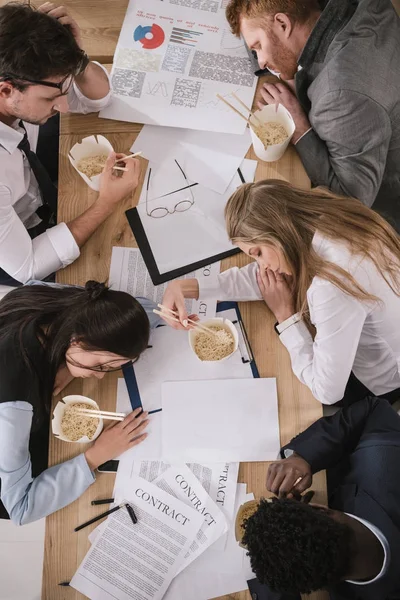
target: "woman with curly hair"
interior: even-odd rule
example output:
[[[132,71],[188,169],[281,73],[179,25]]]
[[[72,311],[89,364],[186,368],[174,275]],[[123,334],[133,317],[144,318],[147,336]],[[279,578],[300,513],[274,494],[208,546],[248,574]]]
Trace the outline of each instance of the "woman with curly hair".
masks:
[[[102,379],[107,372],[119,370],[124,364],[137,360],[148,345],[151,318],[156,325],[150,301],[136,299],[124,292],[110,290],[106,285],[90,280],[85,287],[42,284],[28,285],[11,291],[0,301],[0,471],[1,489],[0,516],[21,525],[44,517],[75,501],[95,480],[93,472],[101,464],[116,457],[143,441],[146,436],[147,414],[134,411],[121,422],[105,430],[85,452],[66,462],[47,468],[48,436],[52,395],[58,394],[74,377]]]
[[[290,354],[293,370],[302,383],[306,384],[318,400],[325,404],[332,404],[342,400],[351,372],[361,382],[355,394],[362,398],[369,392],[395,400],[400,394],[400,240],[393,228],[380,216],[357,200],[338,196],[322,188],[304,191],[280,180],[266,180],[242,185],[228,201],[225,212],[228,235],[234,244],[256,261],[242,269],[232,268],[220,275],[217,287],[204,286],[200,291],[197,280],[191,279],[171,283],[162,302],[166,307],[178,310],[182,327],[187,319],[184,303],[184,297],[216,297],[220,300],[264,300],[277,319],[276,330]]]

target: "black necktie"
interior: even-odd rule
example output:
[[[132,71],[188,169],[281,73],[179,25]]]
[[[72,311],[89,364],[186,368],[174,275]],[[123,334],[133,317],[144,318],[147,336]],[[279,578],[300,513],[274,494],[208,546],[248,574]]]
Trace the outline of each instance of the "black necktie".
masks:
[[[43,204],[36,212],[39,217],[46,225],[51,226],[56,224],[57,204],[57,190],[46,170],[35,153],[31,150],[30,145],[24,125],[21,120],[20,125],[24,130],[24,136],[22,140],[18,145],[19,149],[24,152],[29,163],[31,169],[36,178],[42,196]]]

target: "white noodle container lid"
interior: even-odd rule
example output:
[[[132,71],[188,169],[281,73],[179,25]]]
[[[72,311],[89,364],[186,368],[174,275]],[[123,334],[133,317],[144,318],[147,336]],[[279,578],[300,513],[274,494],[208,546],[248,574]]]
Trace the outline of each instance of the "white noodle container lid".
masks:
[[[101,174],[89,178],[76,167],[81,159],[103,154],[109,156],[113,149],[113,148],[109,141],[104,136],[100,135],[95,136],[93,135],[83,139],[72,147],[69,153],[68,157],[72,165],[84,180],[90,188],[96,191],[99,191]]]
[[[239,343],[239,338],[237,330],[233,323],[227,319],[215,317],[211,319],[199,322],[203,325],[208,326],[214,325],[215,326],[222,326],[232,334],[234,339],[234,348],[232,353],[223,358],[218,361],[208,361],[200,359],[195,351],[195,346],[194,346],[197,335],[202,332],[195,329],[191,329],[188,334],[189,340],[189,344],[193,352],[196,357],[200,362],[209,364],[213,364],[227,360],[237,351]]]
[[[79,395],[70,395],[65,397],[60,401],[57,404],[53,411],[52,428],[53,434],[59,439],[66,442],[75,443],[89,443],[94,441],[99,436],[103,429],[103,421],[100,417],[99,423],[94,436],[90,439],[86,436],[84,436],[78,440],[73,441],[64,436],[62,432],[61,423],[66,408],[69,404],[82,403],[90,405],[99,410],[98,404],[90,398]]]
[[[288,146],[295,130],[295,124],[290,114],[282,104],[279,104],[277,111],[274,103],[273,105],[267,105],[254,113],[262,123],[273,122],[281,124],[286,130],[288,134],[288,138],[283,143],[271,145],[265,148],[264,145],[254,132],[251,127],[250,130],[254,151],[256,155],[260,160],[268,162],[273,162],[278,160],[282,157]],[[250,119],[251,122],[256,128],[257,122],[252,115]]]

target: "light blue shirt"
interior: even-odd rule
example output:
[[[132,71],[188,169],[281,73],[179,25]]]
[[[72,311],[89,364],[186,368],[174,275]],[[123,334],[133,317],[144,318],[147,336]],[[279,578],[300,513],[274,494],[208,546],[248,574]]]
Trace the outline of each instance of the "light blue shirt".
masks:
[[[19,401],[0,403],[0,463],[1,499],[13,522],[19,525],[29,523],[42,518],[68,505],[80,497],[95,480],[94,474],[90,469],[83,453],[61,464],[48,468],[37,477],[33,479],[29,447],[29,443],[33,413],[32,405],[22,399]],[[152,312],[155,304],[147,299],[137,298],[145,309],[149,319],[151,328],[157,327],[161,320]]]

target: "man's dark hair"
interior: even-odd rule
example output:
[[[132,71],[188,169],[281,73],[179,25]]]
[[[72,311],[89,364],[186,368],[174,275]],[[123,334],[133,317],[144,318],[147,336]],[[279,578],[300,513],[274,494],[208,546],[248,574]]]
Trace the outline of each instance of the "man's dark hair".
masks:
[[[84,57],[84,53],[79,47],[69,27],[63,25],[56,19],[35,9],[34,7],[16,2],[11,2],[0,8],[0,78],[7,74],[17,75],[21,81],[10,79],[18,90],[23,91],[27,86],[22,83],[24,78],[32,79],[40,81],[56,76],[66,76],[75,74]]]
[[[247,548],[253,570],[260,582],[267,584],[274,591],[285,593],[301,593],[308,594],[313,591],[331,586],[343,580],[350,567],[353,544],[353,531],[344,524],[338,522],[329,516],[329,509],[323,510],[288,499],[275,499],[271,502],[262,499],[256,512],[243,523],[245,532],[242,541]]]

